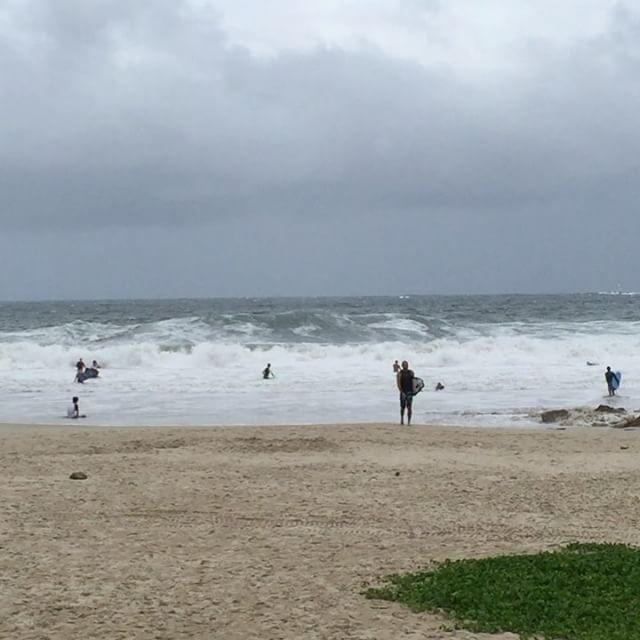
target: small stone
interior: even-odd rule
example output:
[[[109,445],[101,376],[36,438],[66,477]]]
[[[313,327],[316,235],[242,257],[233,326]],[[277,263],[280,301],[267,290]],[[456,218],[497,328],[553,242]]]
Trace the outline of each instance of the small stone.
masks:
[[[69,477],[70,479],[77,480],[83,480],[88,478],[87,474],[83,472],[73,472]]]
[[[627,446],[620,446],[621,451],[622,450],[626,450],[630,448]]]
[[[400,474],[400,472],[398,471],[397,472],[396,470],[395,475],[397,478]]]

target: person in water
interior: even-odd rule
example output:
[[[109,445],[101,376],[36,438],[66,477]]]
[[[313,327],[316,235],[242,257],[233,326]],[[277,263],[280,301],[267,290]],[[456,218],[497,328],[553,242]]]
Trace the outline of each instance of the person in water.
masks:
[[[98,364],[96,360],[94,359],[92,363],[92,368],[97,370],[101,368]]]
[[[614,383],[615,382],[619,384],[618,378],[615,373],[612,372],[610,367],[608,366],[605,373],[605,378],[607,383],[608,391],[608,396],[615,396],[615,392]]]
[[[393,366],[393,370],[394,374],[398,374],[401,368],[399,363],[398,360],[395,360]]]
[[[76,419],[80,417],[79,410],[79,399],[75,395],[72,399],[72,405],[70,405],[67,411],[67,417],[72,419]]]
[[[440,382],[438,382],[435,388],[436,391],[444,390],[445,389],[444,385]]]
[[[271,365],[269,362],[263,372],[262,371],[263,379],[275,378],[275,374],[271,371]]]
[[[80,358],[76,364],[77,373],[81,373],[84,371],[85,367],[85,365],[82,358]]]
[[[408,361],[402,361],[401,368],[396,377],[397,385],[400,395],[400,413],[401,417],[400,424],[404,425],[404,420],[405,408],[407,415],[407,425],[411,425],[412,411],[412,404],[414,393],[413,389],[414,373],[409,367]]]

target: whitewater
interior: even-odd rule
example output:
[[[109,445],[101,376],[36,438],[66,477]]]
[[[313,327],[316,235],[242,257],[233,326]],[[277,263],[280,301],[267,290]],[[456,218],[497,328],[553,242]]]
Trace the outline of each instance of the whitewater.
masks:
[[[408,360],[413,371],[426,381],[426,389],[416,398],[414,423],[486,426],[538,425],[541,410],[552,408],[596,407],[607,393],[603,373],[607,365],[624,372],[624,384],[613,404],[632,410],[640,408],[640,363],[636,357],[640,344],[640,296],[583,294],[560,296],[478,296],[322,298],[0,303],[0,422],[69,424],[63,417],[72,396],[78,394],[86,425],[151,425],[294,424],[397,421],[398,399],[392,367],[394,360]],[[87,364],[96,359],[102,366],[100,378],[75,384],[75,363],[81,356]],[[268,362],[277,377],[265,382],[260,374]],[[437,381],[445,385],[444,391],[434,391]]]

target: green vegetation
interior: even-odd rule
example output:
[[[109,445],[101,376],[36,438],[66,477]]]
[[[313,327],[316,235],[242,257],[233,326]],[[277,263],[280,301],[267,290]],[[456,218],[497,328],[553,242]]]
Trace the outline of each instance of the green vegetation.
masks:
[[[532,555],[515,555],[473,560],[447,561],[431,571],[389,577],[383,587],[367,589],[366,597],[402,602],[415,611],[443,612],[459,626],[475,632],[497,633],[510,631],[524,638],[537,638],[572,640],[640,640],[640,550],[620,544],[572,544],[560,550]]]

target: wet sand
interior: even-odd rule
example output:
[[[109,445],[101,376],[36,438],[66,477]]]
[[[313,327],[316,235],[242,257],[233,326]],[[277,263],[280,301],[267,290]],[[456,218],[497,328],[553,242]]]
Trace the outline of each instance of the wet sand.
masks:
[[[0,426],[0,637],[15,639],[126,638],[281,639],[513,638],[442,630],[443,620],[428,614],[414,614],[397,604],[366,600],[360,593],[364,585],[387,573],[415,569],[443,559],[549,549],[570,541],[618,541],[640,545],[640,432],[605,428],[511,430],[360,425],[247,428],[76,428],[76,424],[62,427]],[[85,471],[87,480],[69,480],[72,471]]]

